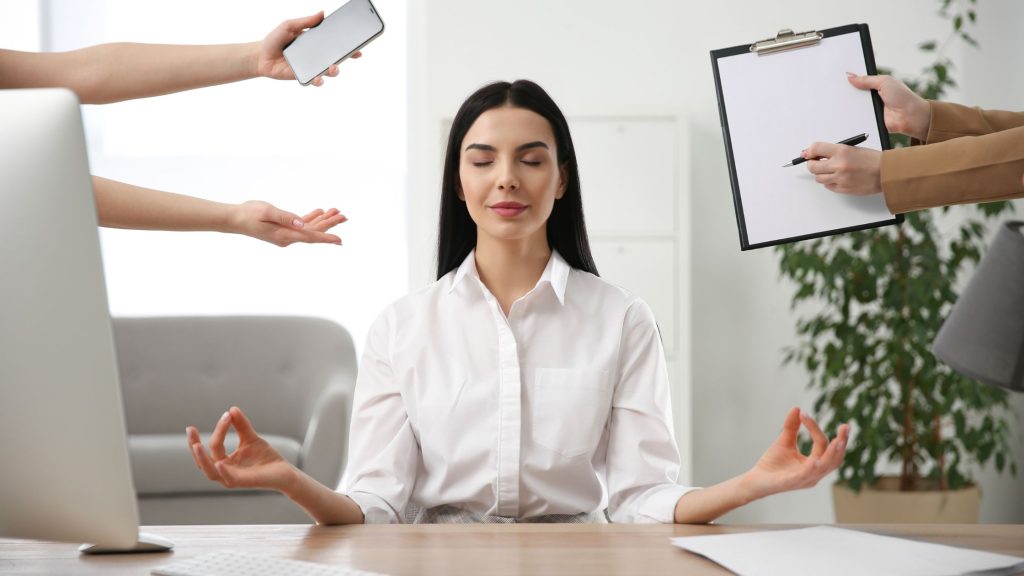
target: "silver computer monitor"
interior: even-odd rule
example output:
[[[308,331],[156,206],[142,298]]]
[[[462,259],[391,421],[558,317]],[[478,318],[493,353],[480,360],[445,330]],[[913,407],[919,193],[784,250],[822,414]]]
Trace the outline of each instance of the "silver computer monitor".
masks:
[[[63,89],[0,90],[0,352],[0,536],[19,538],[93,543],[97,546],[82,551],[140,551],[166,548],[169,542],[139,537],[137,502],[130,469],[123,407],[101,257],[96,212],[79,104],[73,92]]]

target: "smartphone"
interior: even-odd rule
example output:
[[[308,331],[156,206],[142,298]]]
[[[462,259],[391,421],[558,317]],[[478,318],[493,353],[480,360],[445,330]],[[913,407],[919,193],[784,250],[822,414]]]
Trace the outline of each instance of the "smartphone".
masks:
[[[283,53],[300,84],[307,85],[319,75],[325,73],[331,65],[339,63],[383,33],[385,25],[370,0],[351,0],[326,17],[320,24],[303,32],[284,48]]]

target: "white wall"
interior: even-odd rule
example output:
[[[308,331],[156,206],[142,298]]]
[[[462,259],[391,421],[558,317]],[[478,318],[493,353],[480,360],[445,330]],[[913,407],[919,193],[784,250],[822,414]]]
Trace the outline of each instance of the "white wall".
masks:
[[[0,9],[0,47],[11,50],[36,51],[40,49],[40,17],[39,2],[35,0],[25,0],[17,2],[7,2]]]
[[[950,25],[934,15],[937,5],[933,0],[826,2],[720,0],[714,3],[659,0],[620,2],[521,0],[514,2],[480,2],[469,0],[410,1],[410,211],[410,282],[415,285],[431,278],[440,158],[441,118],[450,115],[473,89],[493,79],[535,78],[545,86],[568,114],[608,113],[639,115],[670,111],[689,123],[689,244],[690,352],[689,379],[692,383],[692,428],[692,471],[695,484],[707,485],[740,473],[752,464],[775,435],[788,406],[810,407],[813,396],[804,389],[806,378],[798,369],[780,367],[783,348],[794,341],[794,317],[789,313],[790,288],[779,281],[777,260],[771,249],[740,253],[708,51],[772,36],[780,28],[803,30],[860,22],[870,24],[877,63],[904,73],[918,71],[928,60],[915,48],[920,41],[944,36]],[[1024,6],[1011,0],[991,1],[979,5],[981,54],[954,54],[965,101],[1020,110],[1024,97],[1017,34],[1024,19]],[[726,522],[828,522],[833,519],[827,481],[815,489],[769,498],[727,516]],[[1024,522],[1022,479],[984,477],[983,521]],[[1021,398],[1015,398],[1019,414],[1024,414]],[[1016,457],[1024,469],[1024,453]]]

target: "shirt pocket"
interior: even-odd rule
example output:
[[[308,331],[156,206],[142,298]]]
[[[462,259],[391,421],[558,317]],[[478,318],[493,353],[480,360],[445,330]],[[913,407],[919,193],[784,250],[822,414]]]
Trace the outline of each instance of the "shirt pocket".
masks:
[[[611,402],[611,390],[608,371],[596,369],[536,369],[531,407],[532,413],[532,437],[534,442],[569,458],[589,453],[597,446],[609,414]]]

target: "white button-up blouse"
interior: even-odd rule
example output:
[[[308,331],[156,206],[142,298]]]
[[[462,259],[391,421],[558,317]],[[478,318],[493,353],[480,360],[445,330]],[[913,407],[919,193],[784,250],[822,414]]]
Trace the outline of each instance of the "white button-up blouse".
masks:
[[[672,522],[675,502],[690,489],[676,484],[679,464],[672,423],[669,383],[660,336],[651,309],[641,300],[593,275],[571,267],[555,251],[534,289],[513,303],[506,318],[497,301],[480,280],[472,252],[459,267],[435,283],[390,305],[370,329],[356,384],[347,468],[340,488],[362,508],[366,522],[402,522],[408,504],[427,509],[447,504],[475,514],[524,518],[547,515],[606,512],[613,522]]]

